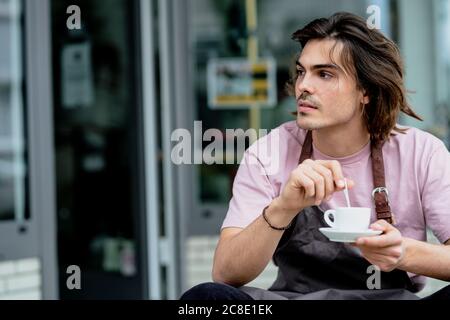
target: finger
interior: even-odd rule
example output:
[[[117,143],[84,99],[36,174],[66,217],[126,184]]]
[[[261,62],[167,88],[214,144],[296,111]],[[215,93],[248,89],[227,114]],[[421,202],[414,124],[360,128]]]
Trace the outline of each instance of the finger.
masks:
[[[395,227],[394,227],[385,220],[381,219],[371,224],[370,228],[374,230],[379,230],[387,233],[388,232],[392,230],[396,230]]]
[[[396,258],[392,257],[393,256],[389,256],[373,253],[369,253],[371,254],[363,254],[363,257],[371,263],[380,267],[384,265],[392,265],[396,263]]]
[[[318,205],[321,203],[325,196],[325,181],[324,177],[315,171],[312,168],[304,171],[304,174],[314,181],[315,187],[315,204]]]
[[[390,224],[384,220],[382,219],[381,219],[370,225],[371,230],[381,231],[383,232],[382,236],[376,237],[371,237],[361,238],[358,243],[358,241],[357,240],[357,245],[363,245],[367,246],[368,245],[375,244],[375,246],[378,241],[383,243],[383,239],[388,241],[393,237],[397,235],[398,236],[397,232],[394,232],[398,229],[396,229]],[[380,243],[379,245],[381,246],[384,244]],[[376,238],[379,238],[382,237],[381,240]]]
[[[386,261],[380,258],[371,257],[363,256],[367,261],[373,265],[377,266],[379,270],[380,269],[381,271],[381,267],[385,262]]]
[[[363,257],[370,262],[370,263],[379,267],[380,266],[385,262],[385,258],[381,256],[377,255],[364,255],[363,253]]]
[[[319,160],[317,162],[325,166],[332,171],[333,175],[333,179],[335,184],[339,190],[343,189],[345,186],[344,177],[341,166],[339,162],[335,160],[331,161],[327,161]]]
[[[397,246],[391,246],[393,247],[388,247],[386,248],[373,250],[362,248],[361,251],[364,254],[371,255],[369,254],[374,254],[385,257],[395,258],[399,258],[402,256],[402,252],[401,247]]]
[[[299,178],[299,182],[300,186],[304,188],[306,197],[315,197],[315,186],[314,181],[304,174],[303,170],[300,170],[298,174]]]
[[[400,236],[395,232],[391,232],[393,231],[377,236],[368,237],[364,237],[357,239],[356,244],[361,247],[374,248],[385,248],[387,247],[401,244],[401,236]]]
[[[324,198],[328,200],[334,192],[335,191],[334,184],[333,175],[331,170],[321,164],[315,163],[313,169],[320,174],[324,178],[325,184],[325,193]]]
[[[372,224],[371,224],[369,228],[372,230],[376,231],[380,231],[384,232],[387,231],[386,227],[381,224],[377,222],[376,222]]]

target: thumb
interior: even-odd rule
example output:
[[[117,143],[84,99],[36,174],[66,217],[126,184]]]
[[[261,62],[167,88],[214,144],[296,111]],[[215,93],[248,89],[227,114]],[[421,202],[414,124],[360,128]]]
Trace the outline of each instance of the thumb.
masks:
[[[391,227],[391,225],[386,221],[382,219],[381,219],[370,225],[370,227],[372,230],[376,230],[383,231],[383,232],[389,230]]]

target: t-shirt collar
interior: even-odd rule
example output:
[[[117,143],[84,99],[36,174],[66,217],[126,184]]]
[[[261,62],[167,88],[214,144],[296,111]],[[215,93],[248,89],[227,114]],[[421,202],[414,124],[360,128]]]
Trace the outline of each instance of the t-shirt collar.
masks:
[[[313,155],[314,159],[319,160],[336,160],[340,162],[341,164],[345,165],[355,163],[370,156],[371,146],[371,144],[370,139],[363,148],[357,152],[351,155],[339,158],[329,156],[321,152],[314,146],[314,141],[313,144]]]

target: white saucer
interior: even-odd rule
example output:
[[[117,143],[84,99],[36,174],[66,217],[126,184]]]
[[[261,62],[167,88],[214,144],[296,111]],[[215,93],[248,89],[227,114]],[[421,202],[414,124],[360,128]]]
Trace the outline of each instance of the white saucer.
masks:
[[[370,229],[359,231],[349,231],[341,230],[329,227],[327,228],[319,228],[319,231],[325,235],[330,241],[339,242],[350,242],[348,243],[356,242],[357,239],[361,237],[368,237],[378,235],[383,232],[380,230],[374,230]]]

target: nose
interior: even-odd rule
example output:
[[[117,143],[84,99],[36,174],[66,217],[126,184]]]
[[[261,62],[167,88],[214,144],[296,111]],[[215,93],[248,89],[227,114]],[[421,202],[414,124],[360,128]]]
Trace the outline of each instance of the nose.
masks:
[[[296,83],[296,87],[297,97],[299,97],[306,92],[310,94],[311,94],[314,92],[314,88],[310,77],[306,74],[304,76],[300,77],[298,77]]]

